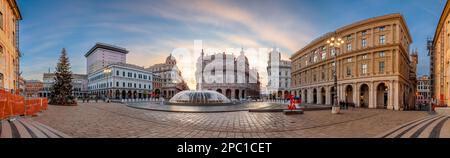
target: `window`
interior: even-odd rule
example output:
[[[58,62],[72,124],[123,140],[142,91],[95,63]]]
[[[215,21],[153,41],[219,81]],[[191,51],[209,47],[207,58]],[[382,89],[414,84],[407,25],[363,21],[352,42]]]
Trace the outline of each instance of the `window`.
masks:
[[[349,67],[347,67],[347,76],[351,76],[352,74],[351,68]]]
[[[126,75],[126,73],[125,72],[122,73],[123,75],[124,78]]]
[[[353,62],[352,61],[352,58],[348,58],[347,61],[349,63]]]
[[[365,36],[367,32],[368,31],[362,31],[362,36]]]
[[[116,82],[116,87],[119,87],[119,82]]]
[[[362,64],[362,74],[367,74],[368,72],[368,65],[366,64]]]
[[[368,55],[366,55],[368,54],[364,55],[363,54],[362,59],[368,59]]]
[[[3,20],[4,22],[3,18],[3,14],[4,13],[0,12],[0,29],[3,30]]]
[[[147,85],[145,83],[144,85],[144,89],[147,89]]]
[[[318,57],[316,56],[314,56],[314,60],[313,58],[314,62],[317,62]]]
[[[352,37],[353,36],[349,35],[347,36],[346,37],[347,42],[348,41],[352,39]]]
[[[366,39],[362,39],[362,46],[364,49],[367,45],[367,40]]]
[[[385,35],[381,35],[379,38],[379,43],[381,44],[385,44]]]
[[[137,88],[137,84],[135,82],[134,87],[135,88]]]
[[[335,49],[331,49],[331,56],[333,56],[334,58],[335,54]]]
[[[384,31],[385,30],[385,26],[381,26],[380,28],[379,26],[379,31]]]
[[[116,71],[116,76],[119,76],[120,74],[120,72],[118,71]]]
[[[323,52],[322,55],[322,60],[325,60],[326,58],[326,52]]]
[[[347,44],[347,51],[352,51],[352,45],[351,44]]]
[[[325,80],[325,72],[322,72],[322,77],[321,75],[322,80]]]
[[[385,62],[380,62],[379,65],[379,71],[380,73],[384,73],[385,67]]]
[[[126,85],[124,81],[123,83],[123,87],[127,86]]]
[[[379,52],[379,57],[385,57],[385,52],[383,51],[381,52]]]

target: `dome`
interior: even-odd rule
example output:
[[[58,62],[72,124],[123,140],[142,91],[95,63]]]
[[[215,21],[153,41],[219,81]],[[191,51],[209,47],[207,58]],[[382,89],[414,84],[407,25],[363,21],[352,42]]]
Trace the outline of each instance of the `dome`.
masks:
[[[166,64],[172,65],[176,65],[177,62],[175,58],[171,53],[170,56],[169,55],[166,59]]]
[[[169,103],[174,104],[196,105],[203,104],[209,105],[212,104],[227,104],[231,103],[231,100],[226,97],[222,94],[215,91],[182,91],[174,96],[173,98],[169,100]]]

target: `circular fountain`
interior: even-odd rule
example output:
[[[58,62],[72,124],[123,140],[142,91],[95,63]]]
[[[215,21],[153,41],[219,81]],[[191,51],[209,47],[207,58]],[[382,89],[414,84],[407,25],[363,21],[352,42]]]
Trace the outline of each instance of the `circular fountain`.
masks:
[[[232,101],[222,94],[215,91],[209,91],[204,90],[200,91],[183,91],[177,94],[171,99],[170,99],[168,103],[170,104],[179,105],[217,105],[230,104],[231,102]]]

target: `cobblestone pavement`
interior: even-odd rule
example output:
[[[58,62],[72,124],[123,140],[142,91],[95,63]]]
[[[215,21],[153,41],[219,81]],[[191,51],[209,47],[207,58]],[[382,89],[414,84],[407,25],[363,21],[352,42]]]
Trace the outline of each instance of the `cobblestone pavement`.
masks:
[[[135,138],[139,137],[146,138],[289,138],[293,137],[306,138],[314,137],[327,138],[345,138],[376,137],[382,133],[406,123],[425,117],[429,114],[424,112],[406,111],[402,112],[398,111],[367,109],[352,109],[345,111],[339,115],[332,115],[330,110],[318,111],[309,111],[302,115],[287,116],[282,113],[262,113],[240,112],[210,113],[185,113],[165,112],[142,110],[131,108],[121,104],[89,103],[91,104],[81,104],[75,107],[49,106],[49,110],[39,116],[32,119],[47,125],[73,137],[90,138]]]

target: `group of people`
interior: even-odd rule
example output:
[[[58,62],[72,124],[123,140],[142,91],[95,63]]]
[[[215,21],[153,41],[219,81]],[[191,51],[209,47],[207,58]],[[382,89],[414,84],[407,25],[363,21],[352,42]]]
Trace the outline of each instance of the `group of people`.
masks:
[[[340,101],[339,103],[339,107],[340,105],[341,109],[348,110],[349,107],[351,107],[355,108],[355,104],[351,102],[344,101]]]
[[[109,98],[105,96],[101,97],[97,95],[90,95],[86,96],[83,96],[82,98],[82,102],[85,103],[85,102],[88,103],[92,100],[96,101],[94,102],[97,103],[98,103],[98,100],[102,99],[104,103],[105,102],[108,102],[109,104]]]

